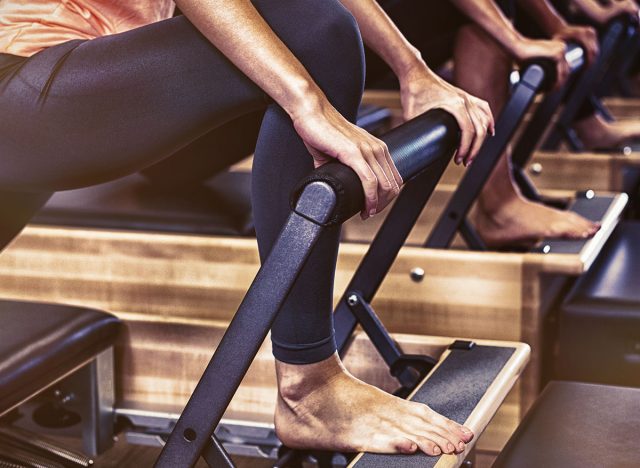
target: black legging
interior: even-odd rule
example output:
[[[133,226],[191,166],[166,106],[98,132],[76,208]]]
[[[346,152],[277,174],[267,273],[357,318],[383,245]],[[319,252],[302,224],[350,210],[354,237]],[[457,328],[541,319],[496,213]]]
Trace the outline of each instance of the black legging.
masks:
[[[266,110],[257,141],[253,170],[253,208],[261,258],[268,253],[289,213],[289,196],[296,182],[313,168],[312,160],[286,113],[275,104],[216,49],[182,16],[125,32],[88,41],[77,40],[54,46],[26,59],[4,55],[0,60],[0,190],[0,228],[6,241],[22,228],[36,209],[55,191],[101,183],[146,168],[171,155],[175,160],[192,145],[198,146],[215,128],[248,114]],[[254,0],[255,5],[279,37],[290,47],[339,111],[354,121],[363,89],[364,63],[361,39],[355,20],[337,0]],[[324,359],[336,351],[332,322],[332,291],[339,236],[337,227],[321,238],[271,330],[276,359],[291,363],[310,363]]]

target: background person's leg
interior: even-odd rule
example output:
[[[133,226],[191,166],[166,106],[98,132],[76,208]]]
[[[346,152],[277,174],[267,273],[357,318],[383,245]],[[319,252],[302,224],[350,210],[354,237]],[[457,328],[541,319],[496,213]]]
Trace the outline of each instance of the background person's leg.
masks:
[[[581,238],[591,236],[598,228],[595,224],[571,212],[557,210],[525,199],[514,181],[510,165],[510,149],[506,149],[479,197],[477,226],[479,233],[488,245],[496,247],[531,243],[543,237],[558,237]],[[492,38],[475,25],[462,27],[457,39],[455,54],[455,72],[456,84],[468,92],[489,102],[494,115],[499,115],[509,95],[508,77],[512,69],[512,61]]]

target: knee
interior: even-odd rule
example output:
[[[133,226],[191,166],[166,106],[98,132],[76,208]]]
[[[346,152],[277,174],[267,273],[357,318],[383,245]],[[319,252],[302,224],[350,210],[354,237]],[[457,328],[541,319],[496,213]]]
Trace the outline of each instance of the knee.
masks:
[[[332,7],[320,10],[315,9],[320,17],[316,21],[314,28],[314,49],[313,54],[317,54],[313,60],[313,66],[306,66],[313,77],[336,108],[350,118],[354,118],[364,89],[365,69],[364,50],[359,28],[355,19],[346,8],[337,2],[332,2]]]

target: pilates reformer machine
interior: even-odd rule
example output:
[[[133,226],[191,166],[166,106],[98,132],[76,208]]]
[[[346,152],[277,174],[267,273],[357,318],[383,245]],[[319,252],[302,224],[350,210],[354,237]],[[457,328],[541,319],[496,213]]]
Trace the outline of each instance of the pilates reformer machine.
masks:
[[[352,171],[339,164],[330,164],[315,171],[302,184],[290,218],[219,344],[210,364],[172,432],[156,466],[190,466],[202,455],[211,466],[232,466],[229,456],[214,432],[235,392],[266,336],[279,307],[303,265],[319,234],[327,225],[342,222],[358,211],[363,199],[359,180]],[[464,388],[463,382],[470,378],[476,387],[471,394],[455,395],[466,403],[460,408],[458,400],[451,408],[451,416],[463,421],[471,418],[472,427],[480,433],[523,369],[528,355],[528,346],[516,343],[477,343],[452,339],[449,349],[437,360],[423,356],[401,355],[402,361],[395,364],[390,371],[403,383],[404,392],[415,391],[414,399],[429,401],[446,414],[451,393],[443,391],[447,385]],[[97,360],[96,348],[102,353],[112,344],[119,324],[112,316],[94,311],[60,306],[6,302],[2,320],[24,323],[17,319],[26,307],[30,312],[29,323],[43,323],[43,328],[32,326],[29,334],[19,333],[19,327],[14,328],[14,349],[31,341],[39,344],[25,353],[2,376],[14,389],[19,382],[23,396],[1,410],[5,415],[18,403],[91,360],[94,378],[109,381],[110,372],[104,372],[104,358]],[[452,117],[441,111],[432,111],[394,130],[385,139],[402,176],[415,191],[423,193],[425,203],[451,157],[457,141],[457,127]],[[25,372],[42,372],[39,356],[45,346],[54,344],[54,349],[48,353],[48,358],[62,363],[64,370],[29,386]],[[106,401],[95,398],[93,403],[103,412],[99,435],[94,434],[92,451],[96,453],[108,439],[107,429],[114,416],[126,414],[126,408],[115,408],[115,414],[104,414]],[[27,442],[23,433],[13,436],[7,431],[5,444],[14,449],[15,457],[24,456]],[[93,349],[94,353],[84,354],[72,353],[79,334],[85,342],[80,347]],[[378,321],[371,333],[384,335],[388,343],[395,343]],[[63,326],[69,315],[77,316],[75,328]],[[56,317],[53,323],[40,319],[38,312]],[[100,395],[113,398],[113,393],[99,385]],[[63,313],[53,314],[47,307],[61,308]],[[35,447],[41,455],[49,447]],[[101,447],[94,444],[98,438],[103,442]],[[144,413],[148,423],[153,417]],[[434,368],[428,379],[422,380]],[[458,464],[465,460],[461,454]],[[97,336],[90,336],[94,328]]]

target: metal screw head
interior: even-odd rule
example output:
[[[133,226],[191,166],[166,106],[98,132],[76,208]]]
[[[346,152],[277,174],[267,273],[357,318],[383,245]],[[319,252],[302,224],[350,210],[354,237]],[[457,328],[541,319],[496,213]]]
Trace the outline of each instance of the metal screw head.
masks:
[[[350,294],[347,299],[347,303],[349,306],[353,306],[357,305],[359,301],[357,295],[353,294]]]
[[[633,150],[631,147],[627,146],[625,146],[623,150],[623,154],[626,156],[628,156],[632,154]]]
[[[425,272],[422,268],[418,267],[416,267],[411,270],[410,275],[411,279],[415,282],[417,283],[421,282],[424,278],[425,274]]]
[[[531,163],[530,170],[531,174],[535,175],[539,175],[542,173],[543,169],[543,168],[542,164],[538,163],[533,163],[532,165]]]

